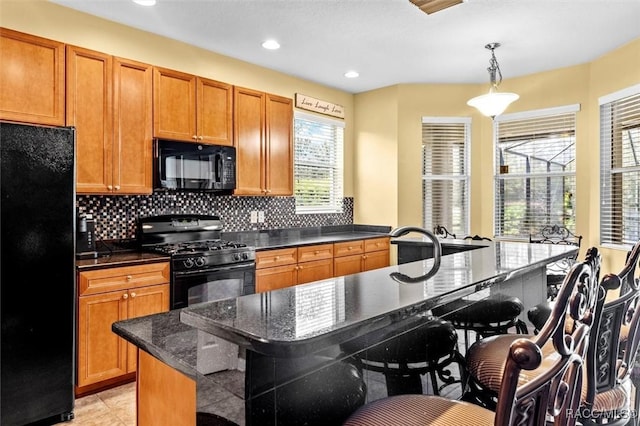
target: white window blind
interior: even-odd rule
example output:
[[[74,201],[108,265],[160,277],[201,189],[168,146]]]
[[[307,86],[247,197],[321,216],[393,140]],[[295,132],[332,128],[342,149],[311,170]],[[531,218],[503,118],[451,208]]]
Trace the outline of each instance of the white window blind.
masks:
[[[575,233],[575,117],[580,105],[575,105],[501,116],[496,118],[494,125],[495,151],[495,236],[518,239],[526,239],[546,225],[562,225]]]
[[[600,100],[601,180],[600,196],[601,200],[600,225],[601,244],[630,245],[640,240],[640,85]]]
[[[469,227],[469,170],[470,128],[471,120],[467,118],[423,117],[422,122],[422,140],[423,162],[422,172],[423,188],[423,220],[425,229],[432,229],[436,226],[445,226],[451,233],[462,236],[467,235]]]
[[[343,208],[343,140],[344,122],[328,119],[307,114],[296,112],[294,123],[294,141],[295,149],[294,172],[294,192],[296,208],[296,213],[341,213]]]

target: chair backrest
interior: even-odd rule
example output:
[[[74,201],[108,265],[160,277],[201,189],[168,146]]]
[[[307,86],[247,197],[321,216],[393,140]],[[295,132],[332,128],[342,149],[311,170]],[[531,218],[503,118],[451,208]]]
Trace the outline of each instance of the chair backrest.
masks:
[[[640,340],[640,291],[635,274],[640,256],[640,241],[628,253],[625,265],[619,274],[608,274],[602,278],[601,286],[607,291],[620,289],[620,295],[615,298],[607,298],[595,319],[589,346],[586,365],[587,383],[587,389],[584,407],[588,411],[593,405],[596,394],[606,392],[615,389],[623,384],[630,376],[631,371],[635,363],[635,356]],[[621,331],[627,327],[626,339],[621,339]],[[628,284],[626,289],[621,286],[623,282]],[[588,412],[583,409],[582,413]]]
[[[543,227],[535,234],[529,234],[529,242],[532,243],[570,245],[581,246],[582,236],[576,235],[562,225],[548,225]],[[575,257],[569,258],[564,258],[556,262],[553,262],[547,265],[547,273],[554,275],[565,275],[571,266],[575,261],[577,257],[577,252]]]
[[[576,235],[563,225],[559,225],[546,225],[539,230],[537,234],[529,234],[529,243],[563,244],[574,245],[580,247],[582,238],[582,235]]]
[[[455,234],[450,233],[445,226],[440,225],[436,225],[435,227],[434,225],[434,233],[437,237],[444,238],[453,238],[453,239],[457,238]]]
[[[553,418],[556,425],[575,425],[581,397],[582,384],[584,379],[583,359],[587,351],[589,334],[596,314],[598,295],[604,294],[598,285],[601,259],[596,247],[592,247],[588,250],[584,261],[575,264],[565,278],[557,297],[550,316],[538,335],[528,338],[519,338],[512,343],[505,366],[496,409],[495,425],[503,426],[520,424],[533,425],[544,425],[546,419]],[[571,327],[567,326],[567,320],[573,323]],[[534,370],[523,375],[524,370]],[[554,350],[548,350],[551,343]]]
[[[493,241],[490,238],[477,235],[472,235],[474,236],[469,235],[462,238],[465,240],[489,241]]]

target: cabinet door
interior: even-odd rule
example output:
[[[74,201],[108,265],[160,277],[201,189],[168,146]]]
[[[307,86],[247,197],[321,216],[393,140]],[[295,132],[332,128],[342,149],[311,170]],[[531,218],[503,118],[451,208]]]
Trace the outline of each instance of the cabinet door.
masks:
[[[323,260],[299,263],[298,265],[297,278],[297,284],[301,284],[333,277],[333,259],[325,259]]]
[[[364,271],[386,267],[390,265],[390,254],[389,250],[382,250],[380,251],[369,252],[364,255],[363,270]]]
[[[196,76],[164,68],[154,67],[153,86],[153,131],[154,137],[188,141],[196,141]]]
[[[118,194],[152,194],[152,188],[152,66],[120,58],[114,58],[113,78],[114,82],[114,122],[113,177],[114,191]]]
[[[293,195],[293,118],[292,99],[266,94],[266,133],[265,148],[266,154],[265,158],[266,164],[266,194],[273,196]]]
[[[294,265],[289,265],[260,269],[256,270],[256,292],[263,292],[291,286],[297,284],[297,265],[293,264]]]
[[[236,184],[235,195],[264,195],[265,186],[264,165],[265,150],[263,145],[264,135],[264,115],[265,93],[238,87],[234,87],[234,139],[237,152],[236,169]]]
[[[197,94],[196,98],[197,112],[197,134],[199,142],[211,144],[233,146],[232,109],[233,101],[233,89],[232,85],[212,80],[201,78],[197,78]]]
[[[128,295],[127,291],[117,291],[100,294],[80,297],[78,305],[77,386],[85,386],[122,375],[127,372],[127,342],[111,331],[112,322],[127,319],[127,309]]]
[[[338,257],[334,258],[334,276],[342,276],[362,272],[362,266],[363,261],[361,253],[356,255]]]
[[[6,29],[0,27],[0,87],[0,119],[38,124],[61,126],[65,125],[65,57],[64,44],[54,41]]]
[[[67,46],[66,58],[67,84],[66,122],[68,126],[76,126],[76,175],[77,185],[76,189],[78,193],[109,193],[113,191],[112,174],[112,151],[113,147],[112,138],[112,57],[102,53],[74,46]]]
[[[170,290],[170,285],[168,284],[145,287],[142,287],[129,290],[128,295],[128,319],[169,311],[170,302],[169,298]],[[137,364],[137,347],[132,344],[128,344],[127,367],[127,372],[135,372]]]

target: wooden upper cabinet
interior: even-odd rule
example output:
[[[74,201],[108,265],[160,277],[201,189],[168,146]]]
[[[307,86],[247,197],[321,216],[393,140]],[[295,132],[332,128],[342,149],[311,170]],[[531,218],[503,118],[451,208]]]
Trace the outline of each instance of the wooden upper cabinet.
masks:
[[[164,68],[154,67],[153,82],[154,91],[153,100],[154,104],[153,127],[154,137],[176,140],[189,141],[229,146],[233,145],[232,130],[232,108],[233,98],[231,85]]]
[[[266,163],[266,185],[267,195],[276,196],[293,195],[293,157],[294,153],[293,144],[293,104],[291,99],[273,95],[266,94]]]
[[[263,144],[265,128],[265,93],[246,88],[234,87],[234,132],[236,151],[236,184],[235,195],[265,195],[265,153]]]
[[[0,27],[0,119],[5,120],[47,125],[61,126],[65,125],[65,49],[63,43],[34,36]]]
[[[76,126],[76,156],[77,192],[88,194],[152,194],[152,141],[151,134],[152,112],[152,66],[115,57],[98,52],[74,46],[67,46],[67,125]]]
[[[113,67],[114,84],[113,101],[114,110],[113,159],[114,192],[121,194],[152,194],[152,97],[153,93],[152,82],[152,73],[153,67],[150,65],[120,58],[114,58]]]
[[[246,88],[234,87],[234,132],[237,160],[237,179],[235,195],[265,195],[272,196],[293,194],[293,111],[291,99],[273,95]]]
[[[233,145],[233,127],[232,123],[233,113],[232,109],[233,101],[233,86],[228,84],[204,78],[198,77],[196,81],[197,85],[197,94],[196,98],[197,114],[196,118],[198,141],[204,143],[231,146]]]
[[[67,92],[66,113],[66,125],[76,127],[76,189],[78,193],[110,193],[113,188],[112,161],[113,137],[112,93],[113,89],[112,66],[112,56],[80,47],[68,45],[66,55]]]

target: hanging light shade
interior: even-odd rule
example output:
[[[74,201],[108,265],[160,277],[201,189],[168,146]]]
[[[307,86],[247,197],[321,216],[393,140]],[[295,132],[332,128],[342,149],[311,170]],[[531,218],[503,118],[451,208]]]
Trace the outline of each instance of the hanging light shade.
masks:
[[[502,75],[496,58],[494,52],[495,49],[500,46],[500,43],[490,43],[484,46],[491,51],[490,65],[488,69],[491,85],[489,93],[470,99],[467,104],[478,109],[482,114],[493,118],[498,115],[502,114],[511,103],[519,99],[519,95],[514,93],[500,92],[497,89],[502,80]]]

